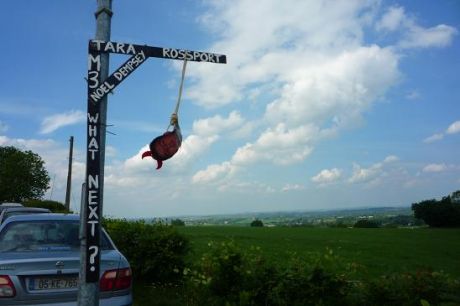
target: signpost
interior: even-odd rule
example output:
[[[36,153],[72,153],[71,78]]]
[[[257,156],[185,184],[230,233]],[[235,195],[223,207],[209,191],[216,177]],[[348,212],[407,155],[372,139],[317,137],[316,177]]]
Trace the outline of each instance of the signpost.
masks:
[[[107,41],[96,35],[96,40],[89,41],[88,54],[88,60],[87,131],[87,154],[84,205],[84,209],[81,214],[82,222],[85,226],[83,230],[85,239],[82,243],[83,252],[82,256],[83,274],[80,278],[80,291],[87,290],[81,288],[97,288],[100,272],[100,240],[103,199],[105,144],[106,104],[108,94],[150,57],[222,64],[226,64],[226,55],[172,48],[167,48]],[[100,5],[96,15],[99,32],[99,15],[106,15],[104,23],[105,29],[105,39],[109,38],[110,34],[111,0],[98,0]],[[130,55],[130,58],[108,77],[108,62],[110,53]],[[94,290],[94,294],[86,292],[79,294],[79,305],[98,305],[98,290]],[[86,304],[85,300],[92,300]]]
[[[149,57],[153,57],[225,64],[227,59],[225,55],[179,49],[154,47],[112,42],[105,42],[92,39],[89,43],[88,58],[88,102],[87,125],[87,171],[86,184],[87,188],[86,213],[86,223],[87,255],[86,282],[97,282],[99,278],[99,262],[100,256],[99,239],[102,199],[101,187],[102,183],[101,166],[101,116],[98,102],[105,97]],[[132,55],[129,59],[104,80],[101,81],[99,77],[101,65],[101,53],[118,53]]]

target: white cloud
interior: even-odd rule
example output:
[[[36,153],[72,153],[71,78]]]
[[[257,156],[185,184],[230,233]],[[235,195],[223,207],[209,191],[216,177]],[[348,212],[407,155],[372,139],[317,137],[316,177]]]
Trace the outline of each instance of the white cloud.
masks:
[[[115,157],[117,154],[117,149],[115,147],[108,145],[106,145],[105,150],[106,157]]]
[[[363,168],[359,165],[355,163],[353,166],[353,171],[352,175],[348,180],[349,183],[368,183],[373,185],[377,185],[381,182],[381,178],[387,175],[385,171],[391,164],[399,160],[398,156],[389,155],[381,162],[376,163],[367,168]]]
[[[376,29],[379,31],[388,31],[392,32],[398,30],[401,32],[401,38],[398,44],[399,47],[404,48],[417,48],[440,47],[444,47],[450,45],[454,37],[458,32],[456,28],[444,24],[440,24],[432,27],[427,28],[420,26],[414,18],[406,15],[403,7],[397,6],[391,6],[387,10],[380,20],[376,22]]]
[[[260,162],[268,162],[279,165],[284,165],[296,163],[305,159],[312,150],[308,143],[315,137],[316,129],[306,126],[291,130],[287,130],[283,124],[279,124],[275,129],[268,129],[259,137],[255,143],[249,143],[237,149],[232,158],[228,161],[218,164],[209,165],[206,169],[199,171],[194,175],[192,181],[196,183],[201,183],[211,181],[215,181],[226,178],[235,174],[240,171],[241,167],[246,167],[252,164]]]
[[[452,134],[459,133],[460,131],[460,121],[456,121],[450,125],[446,131],[447,134]]]
[[[229,176],[225,181],[221,182],[217,188],[218,192],[234,192],[242,194],[247,194],[249,193],[253,195],[257,193],[257,194],[261,194],[265,195],[277,192],[276,188],[273,187],[264,183],[259,182],[255,181],[249,182],[240,182],[233,180]]]
[[[444,47],[450,45],[453,38],[458,32],[456,28],[446,25],[442,24],[429,28],[425,28],[412,24],[408,26],[408,31],[403,39],[399,45],[403,48],[417,48],[440,47]]]
[[[428,143],[430,143],[441,140],[443,139],[445,135],[447,136],[450,134],[455,134],[460,132],[460,121],[455,121],[446,129],[445,134],[443,133],[437,133],[424,139],[423,142]]]
[[[305,189],[306,188],[302,185],[298,184],[287,184],[282,188],[282,192],[293,191],[297,191]]]
[[[391,8],[390,6],[382,17],[376,24],[376,29],[379,31],[383,30],[386,31],[394,31],[398,29],[404,21],[406,18],[404,10],[404,8],[399,6],[392,6]]]
[[[5,136],[0,136],[0,146],[14,146],[20,149],[25,150],[30,150],[38,152],[42,152],[48,149],[56,147],[57,145],[55,141],[51,139],[25,139],[17,138],[19,139],[9,138]]]
[[[7,124],[6,124],[1,121],[0,122],[0,134],[2,133],[6,133],[6,132],[9,128]]]
[[[389,49],[384,49],[375,46],[354,48],[350,51],[344,51],[332,57],[321,57],[297,66],[285,76],[286,82],[282,88],[280,97],[267,106],[266,117],[271,121],[277,122],[282,121],[291,124],[300,124],[306,122],[313,122],[320,124],[329,119],[334,118],[336,125],[346,125],[360,118],[361,114],[365,111],[392,85],[398,80],[399,74],[397,69],[398,57]],[[379,71],[378,75],[374,71]]]
[[[208,166],[205,170],[199,171],[193,176],[192,181],[194,183],[207,183],[216,182],[216,181],[221,179],[223,175],[227,176],[230,175],[236,170],[235,167],[228,162],[225,162],[219,165],[212,165]]]
[[[238,128],[230,132],[229,136],[234,139],[239,139],[248,138],[252,133],[255,128],[258,124],[257,122],[246,122]]]
[[[335,168],[332,169],[325,169],[321,171],[315,176],[311,178],[312,181],[319,184],[326,184],[334,182],[341,178],[342,170]]]
[[[219,137],[217,135],[211,136],[203,137],[196,135],[190,135],[183,141],[181,147],[175,156],[170,160],[171,166],[177,170],[182,170],[201,157],[203,153],[207,151],[213,143],[217,141]]]
[[[206,136],[215,135],[225,131],[232,130],[239,128],[243,125],[244,121],[239,112],[234,111],[229,114],[228,118],[223,118],[219,115],[212,117],[198,120],[193,123],[193,132],[201,136]]]
[[[53,132],[58,129],[65,126],[81,123],[86,121],[86,115],[83,111],[74,110],[66,113],[57,114],[47,117],[42,121],[40,129],[40,134],[47,134]]]
[[[371,180],[376,178],[381,172],[382,165],[381,163],[377,163],[368,168],[363,168],[357,164],[353,164],[353,172],[352,176],[348,179],[348,182],[353,183],[361,183],[371,181]]]
[[[443,139],[444,138],[444,134],[442,133],[436,133],[438,134],[434,134],[428,137],[423,140],[424,143],[432,143]]]
[[[193,81],[188,91],[190,97],[200,105],[211,108],[242,100],[250,100],[254,93],[253,84],[259,87],[269,84],[278,87],[294,79],[292,73],[312,66],[321,58],[326,59],[343,51],[358,48],[363,38],[363,25],[369,22],[364,17],[373,10],[377,2],[348,1],[337,3],[288,0],[284,1],[266,0],[263,5],[253,1],[243,0],[239,1],[209,1],[210,10],[201,20],[210,31],[221,34],[219,40],[209,48],[228,55],[228,65],[195,65],[190,67],[189,74]],[[334,20],[334,22],[323,22],[326,20]]]
[[[267,162],[279,165],[286,165],[300,162],[306,158],[311,152],[311,148],[308,143],[314,138],[317,131],[314,128],[306,126],[291,130],[287,130],[284,124],[280,124],[274,129],[268,129],[259,137],[255,143],[248,143],[242,147],[238,148],[230,160],[219,164],[210,165],[207,168],[196,173],[193,178],[193,182],[197,183],[206,182],[210,179],[217,180],[231,176],[240,171],[241,167],[246,167],[252,164],[260,162]]]
[[[425,172],[442,172],[447,170],[449,168],[443,163],[439,164],[433,163],[434,164],[429,164],[424,167],[422,171]]]
[[[400,160],[399,159],[397,156],[393,155],[390,155],[386,157],[383,162],[386,163],[392,163]]]
[[[303,161],[312,151],[311,143],[318,134],[318,130],[312,126],[301,126],[291,129],[287,129],[285,124],[281,123],[274,128],[269,128],[261,134],[255,143],[249,143],[237,149],[231,160],[232,164],[241,165],[249,165],[258,162],[268,162],[279,165],[285,165],[297,163]]]
[[[133,156],[125,160],[123,164],[123,168],[118,169],[117,171],[113,171],[113,176],[127,177],[134,174],[140,174],[147,173],[157,167],[155,163],[153,168],[151,161],[151,158],[142,159],[142,153],[149,150],[149,146],[145,145]]]

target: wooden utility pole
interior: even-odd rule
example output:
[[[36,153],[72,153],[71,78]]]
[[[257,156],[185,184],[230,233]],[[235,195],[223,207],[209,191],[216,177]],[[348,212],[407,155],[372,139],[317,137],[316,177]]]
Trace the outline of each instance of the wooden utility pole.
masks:
[[[69,140],[70,141],[69,156],[68,168],[67,183],[66,189],[65,204],[67,211],[70,211],[70,207],[71,187],[72,171],[73,151],[73,144],[74,138],[72,135]]]

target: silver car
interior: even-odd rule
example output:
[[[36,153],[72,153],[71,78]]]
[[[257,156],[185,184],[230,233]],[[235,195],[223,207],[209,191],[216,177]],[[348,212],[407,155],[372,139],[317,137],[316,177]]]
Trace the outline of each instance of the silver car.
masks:
[[[20,203],[1,203],[0,206],[0,212],[4,209],[8,208],[17,207],[25,207]]]
[[[48,209],[44,208],[26,207],[10,207],[3,209],[0,214],[0,224],[4,222],[7,218],[16,215],[30,214],[37,213],[50,213],[52,212]]]
[[[32,214],[12,216],[6,219],[0,227],[0,305],[60,305],[64,306],[77,305],[78,276],[80,264],[79,216],[75,215],[55,214]],[[125,257],[119,252],[104,230],[101,237],[101,250],[99,296],[101,306],[132,305],[132,276],[129,264]]]

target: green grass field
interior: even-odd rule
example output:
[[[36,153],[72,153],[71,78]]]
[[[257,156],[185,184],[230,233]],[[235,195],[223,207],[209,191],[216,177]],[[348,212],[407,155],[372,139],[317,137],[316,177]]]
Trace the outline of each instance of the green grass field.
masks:
[[[407,272],[414,272],[418,270],[426,270],[443,271],[456,279],[460,278],[460,229],[431,229],[427,228],[413,229],[392,229],[380,228],[376,229],[334,228],[280,227],[266,228],[237,227],[223,226],[177,227],[178,231],[190,239],[192,249],[188,259],[191,265],[201,259],[202,254],[210,250],[208,244],[211,240],[216,243],[232,240],[243,249],[253,246],[259,246],[265,258],[277,265],[281,265],[287,261],[293,252],[301,256],[308,256],[314,253],[325,254],[327,249],[331,249],[346,263],[356,263],[363,267],[358,270],[357,276],[362,279],[377,277],[384,274]],[[139,283],[134,288],[135,306],[154,305],[171,306],[184,305],[184,295],[181,288],[156,288],[148,284]]]
[[[276,263],[283,263],[294,252],[301,256],[313,253],[325,253],[327,248],[332,249],[344,262],[355,263],[364,266],[361,272],[362,276],[375,277],[380,275],[394,272],[415,271],[423,269],[441,270],[456,278],[460,278],[460,229],[430,229],[426,228],[414,229],[387,229],[327,228],[312,228],[300,227],[294,228],[284,227],[262,228],[217,226],[213,227],[190,227],[178,227],[179,231],[190,238],[192,250],[189,260],[192,262],[199,259],[203,253],[210,249],[207,244],[211,241],[218,242],[234,239],[235,243],[243,248],[248,248],[252,246],[259,246],[265,258]]]

